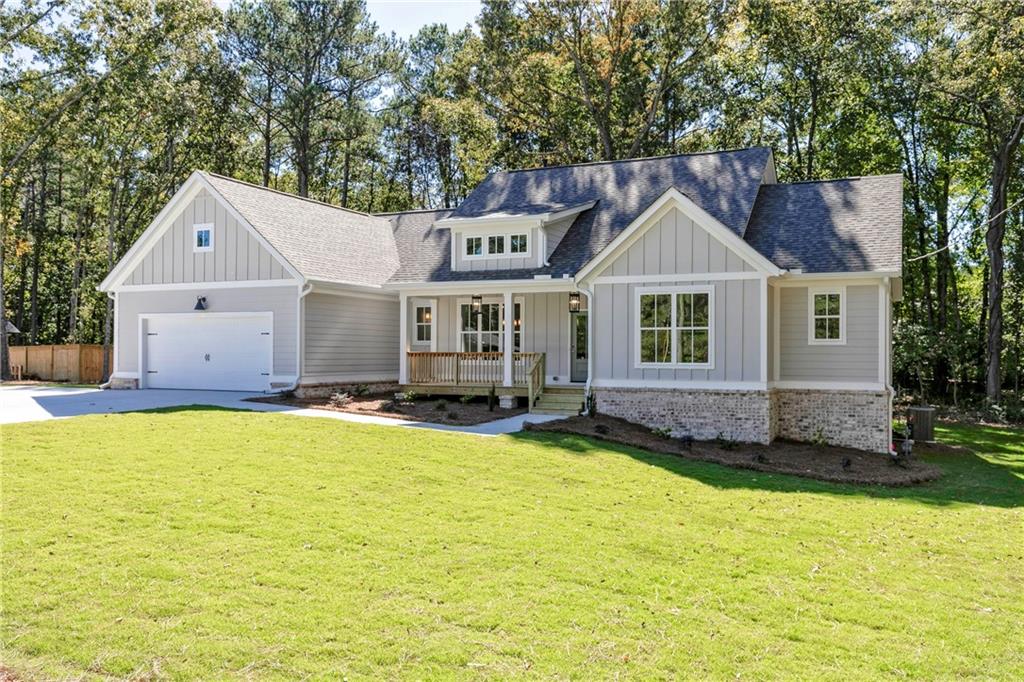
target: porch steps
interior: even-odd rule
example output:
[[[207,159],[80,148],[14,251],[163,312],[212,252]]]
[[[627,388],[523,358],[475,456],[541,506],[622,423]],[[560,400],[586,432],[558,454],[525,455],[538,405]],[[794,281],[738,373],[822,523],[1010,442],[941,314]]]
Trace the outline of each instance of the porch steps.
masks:
[[[569,416],[576,415],[582,408],[584,400],[584,390],[581,388],[561,386],[547,386],[544,390],[537,402],[531,411],[536,414],[543,414]]]

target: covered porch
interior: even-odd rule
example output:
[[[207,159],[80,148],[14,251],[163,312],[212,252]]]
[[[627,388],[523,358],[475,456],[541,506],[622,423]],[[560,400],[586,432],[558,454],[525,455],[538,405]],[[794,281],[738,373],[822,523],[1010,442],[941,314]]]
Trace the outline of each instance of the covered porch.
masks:
[[[568,283],[550,281],[545,288],[534,286],[521,292],[468,286],[453,292],[402,292],[400,382],[402,389],[440,395],[487,395],[493,388],[503,406],[512,407],[518,398],[526,398],[531,409],[546,389],[553,386],[582,388],[586,382],[587,360],[587,298]]]

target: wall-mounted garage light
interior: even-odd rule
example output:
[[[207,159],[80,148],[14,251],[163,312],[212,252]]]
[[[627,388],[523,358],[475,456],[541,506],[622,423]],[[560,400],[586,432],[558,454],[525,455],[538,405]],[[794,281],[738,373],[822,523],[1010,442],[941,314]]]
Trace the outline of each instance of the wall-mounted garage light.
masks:
[[[195,311],[203,311],[207,309],[206,296],[198,296],[197,301],[194,308]]]
[[[569,295],[569,311],[574,313],[580,311],[580,292],[570,292]]]

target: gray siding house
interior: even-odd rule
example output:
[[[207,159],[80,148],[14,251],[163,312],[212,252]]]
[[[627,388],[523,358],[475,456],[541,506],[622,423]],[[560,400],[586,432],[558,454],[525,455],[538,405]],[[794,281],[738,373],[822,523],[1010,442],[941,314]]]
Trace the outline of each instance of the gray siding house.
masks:
[[[264,390],[382,381],[430,394],[498,393],[504,406],[523,399],[534,411],[574,411],[591,395],[598,411],[700,439],[720,436],[765,444],[778,437],[829,442],[884,453],[891,445],[890,314],[901,285],[902,177],[894,175],[789,184],[777,183],[770,149],[750,149],[492,173],[457,209],[368,216],[204,173],[195,173],[102,285],[116,301],[115,384],[129,387],[178,386]],[[236,349],[226,359],[203,348]]]

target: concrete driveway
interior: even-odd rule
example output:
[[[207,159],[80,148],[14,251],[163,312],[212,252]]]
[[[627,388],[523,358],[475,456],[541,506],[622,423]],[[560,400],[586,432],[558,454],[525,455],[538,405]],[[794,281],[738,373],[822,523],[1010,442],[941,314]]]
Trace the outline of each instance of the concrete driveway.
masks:
[[[0,385],[0,424],[38,421],[92,414],[125,412],[193,405],[202,405],[265,412],[277,412],[307,417],[317,417],[387,426],[401,426],[486,435],[497,435],[521,431],[525,422],[542,422],[560,418],[546,415],[521,415],[474,426],[447,426],[382,417],[254,402],[245,399],[264,395],[259,393],[219,391],[153,389],[139,390],[106,390],[28,385]]]

